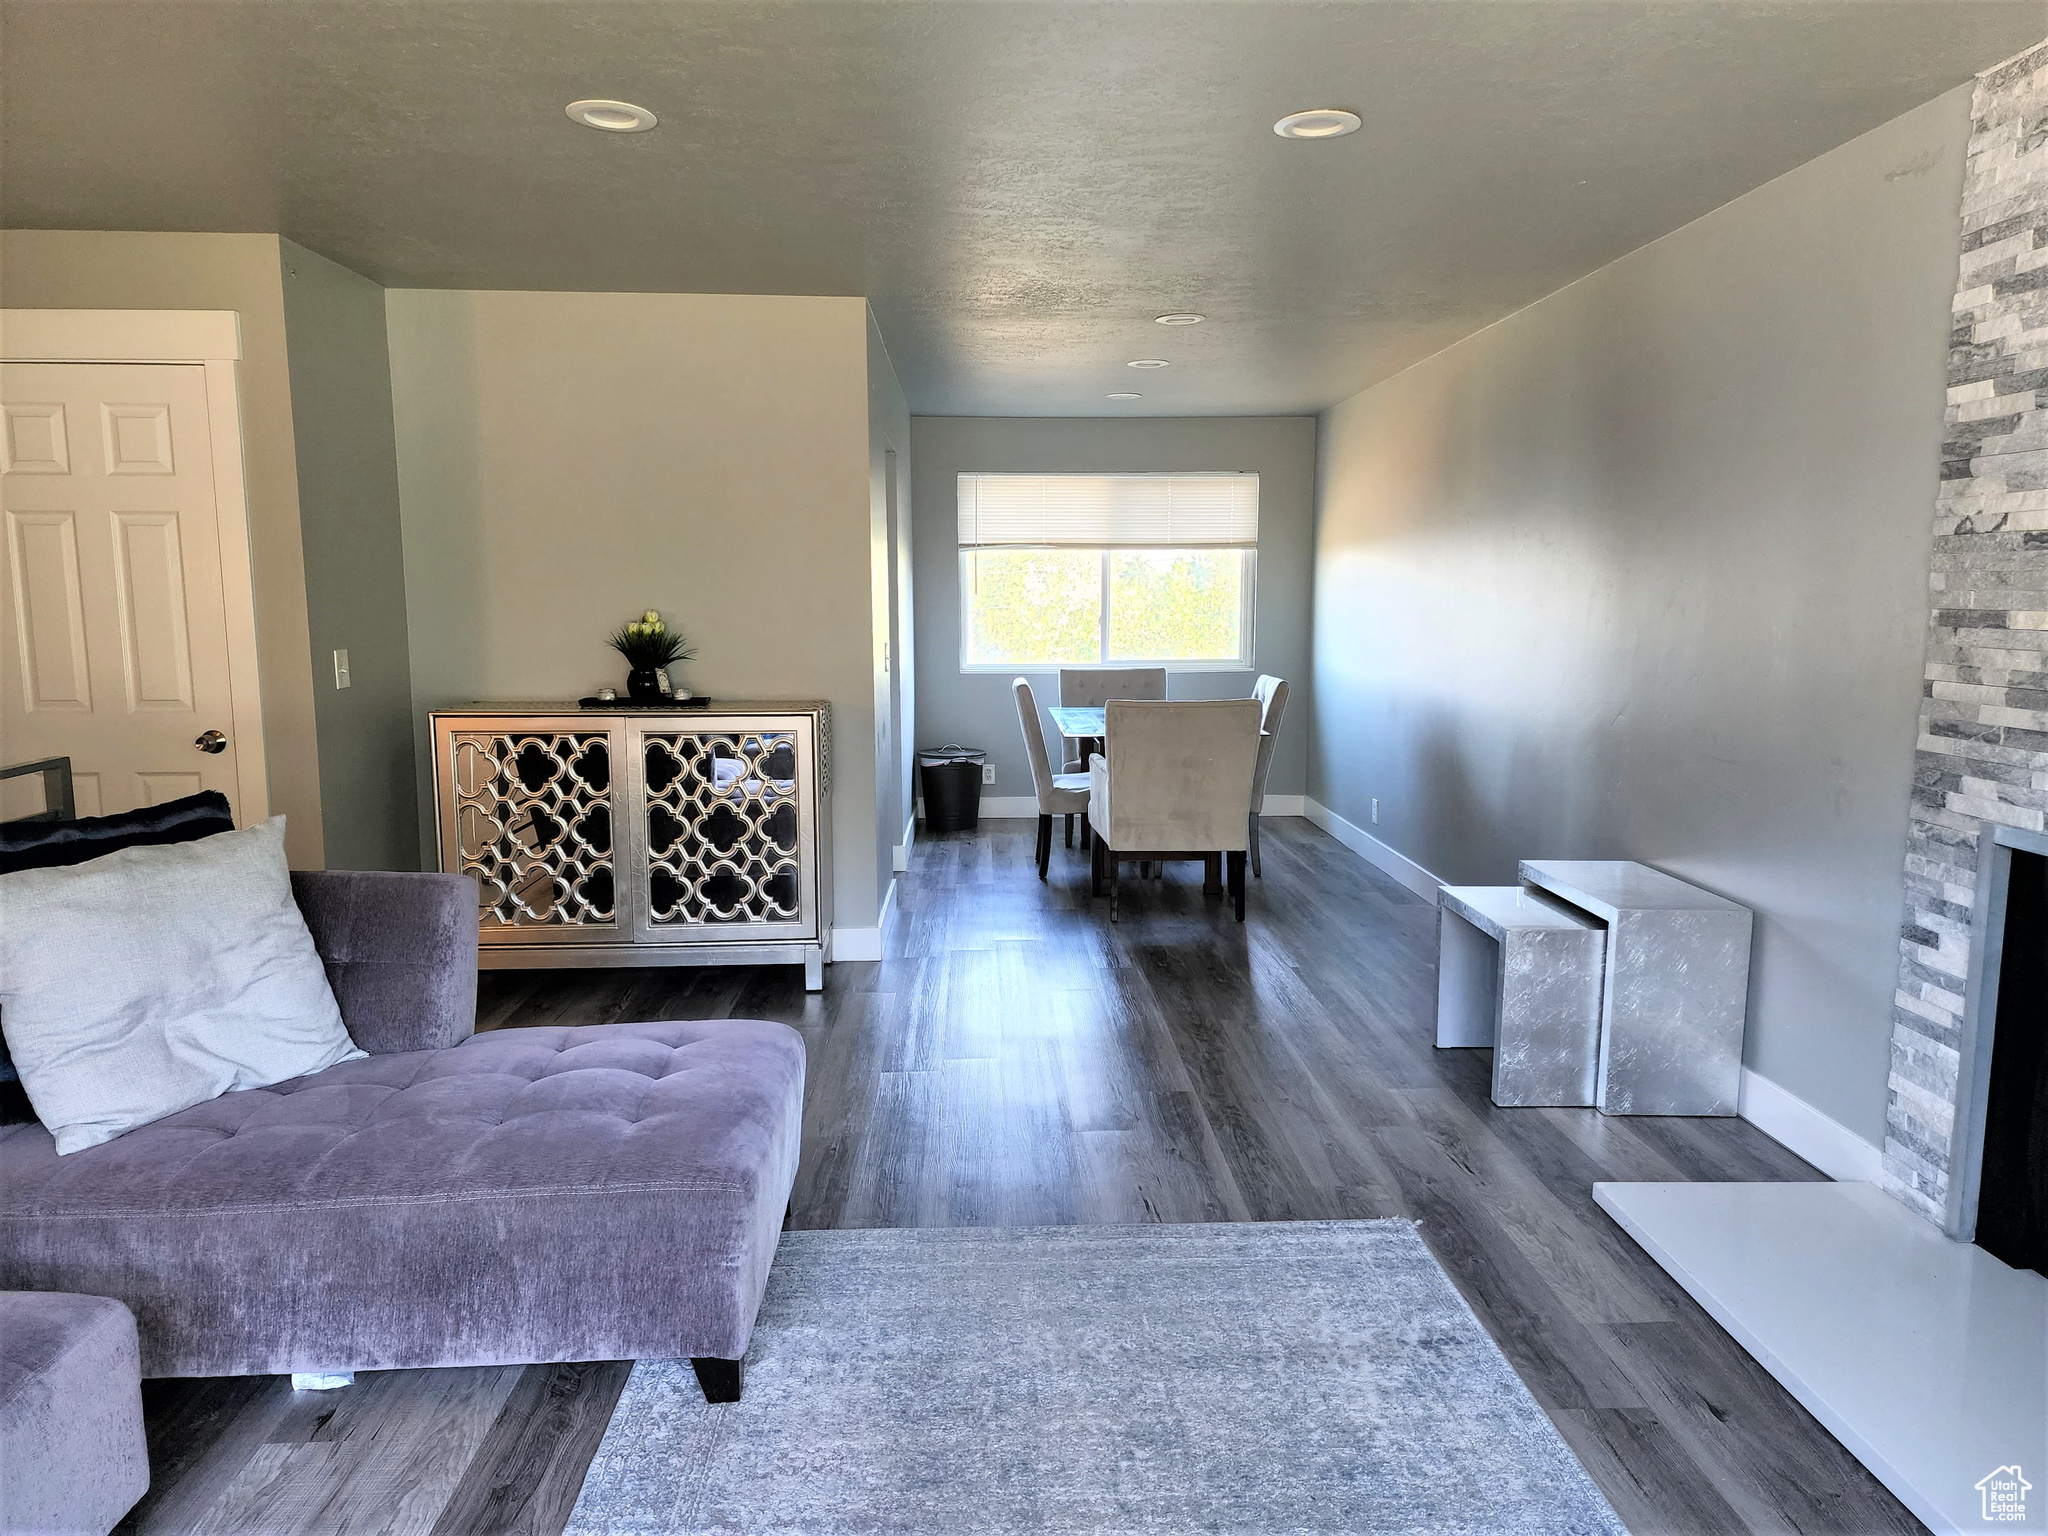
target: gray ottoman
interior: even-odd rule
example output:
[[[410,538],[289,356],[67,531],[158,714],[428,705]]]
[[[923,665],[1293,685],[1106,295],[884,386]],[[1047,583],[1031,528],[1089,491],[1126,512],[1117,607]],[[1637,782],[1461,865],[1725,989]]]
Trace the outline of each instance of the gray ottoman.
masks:
[[[98,1296],[35,1292],[0,1292],[0,1531],[105,1536],[146,1491],[149,1479],[140,1390],[140,1361],[135,1319],[121,1302]]]

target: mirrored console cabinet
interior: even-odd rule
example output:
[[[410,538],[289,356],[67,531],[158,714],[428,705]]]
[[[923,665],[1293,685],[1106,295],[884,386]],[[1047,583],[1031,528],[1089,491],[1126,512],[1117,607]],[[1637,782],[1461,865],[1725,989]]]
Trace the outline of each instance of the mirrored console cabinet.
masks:
[[[514,967],[802,963],[808,990],[819,990],[830,918],[829,705],[822,701],[719,701],[704,708],[600,711],[557,702],[476,704],[431,714],[440,868],[478,881],[483,967]]]

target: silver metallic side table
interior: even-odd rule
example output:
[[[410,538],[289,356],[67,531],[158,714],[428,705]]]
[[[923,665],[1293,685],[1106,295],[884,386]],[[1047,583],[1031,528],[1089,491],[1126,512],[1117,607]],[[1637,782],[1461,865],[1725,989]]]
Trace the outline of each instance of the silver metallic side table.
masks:
[[[1606,923],[1608,931],[1596,1102],[1603,1114],[1734,1116],[1738,1113],[1752,923],[1749,909],[1637,862],[1531,860],[1520,863],[1519,879]]]
[[[1439,953],[1436,1046],[1493,1048],[1492,1101],[1505,1107],[1586,1106],[1594,1102],[1606,933],[1598,922],[1540,893],[1519,887],[1444,887],[1439,891]]]

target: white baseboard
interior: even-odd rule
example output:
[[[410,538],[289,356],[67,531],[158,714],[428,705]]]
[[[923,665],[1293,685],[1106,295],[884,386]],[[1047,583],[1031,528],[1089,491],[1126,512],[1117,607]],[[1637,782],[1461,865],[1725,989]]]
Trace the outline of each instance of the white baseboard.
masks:
[[[1035,796],[992,796],[984,795],[979,802],[979,816],[990,819],[1035,819],[1038,814],[1038,803]]]
[[[880,961],[883,954],[882,936],[890,917],[896,899],[897,883],[893,878],[882,900],[876,927],[833,927],[828,957],[834,962]]]
[[[1415,893],[1433,902],[1443,882],[1426,869],[1360,827],[1335,813],[1311,798],[1305,798],[1303,815],[1341,843]]]
[[[899,843],[892,849],[892,867],[896,873],[906,872],[909,867],[909,855],[915,840],[917,825],[917,815],[914,807],[912,813],[904,826]]]
[[[880,927],[867,927],[855,928],[834,926],[830,956],[833,962],[859,962],[880,960],[882,953]]]
[[[1882,1166],[1881,1150],[1775,1082],[1746,1067],[1742,1071],[1739,1104],[1740,1116],[1838,1182],[1877,1182]]]
[[[1284,816],[1306,816],[1306,797],[1302,795],[1283,795],[1267,794],[1261,803],[1261,815],[1269,817]]]

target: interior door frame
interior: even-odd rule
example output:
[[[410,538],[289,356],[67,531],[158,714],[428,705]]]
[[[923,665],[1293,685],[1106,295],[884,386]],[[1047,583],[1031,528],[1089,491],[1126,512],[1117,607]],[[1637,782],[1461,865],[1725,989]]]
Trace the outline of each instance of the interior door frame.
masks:
[[[195,365],[203,368],[214,476],[214,494],[235,749],[238,819],[245,827],[269,818],[269,805],[246,485],[239,400],[240,320],[238,312],[209,310],[64,310],[0,309],[0,363],[94,363]]]

